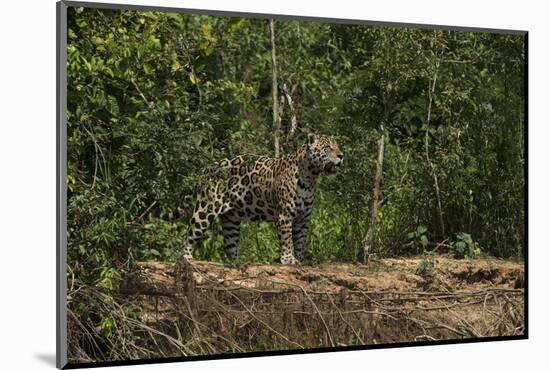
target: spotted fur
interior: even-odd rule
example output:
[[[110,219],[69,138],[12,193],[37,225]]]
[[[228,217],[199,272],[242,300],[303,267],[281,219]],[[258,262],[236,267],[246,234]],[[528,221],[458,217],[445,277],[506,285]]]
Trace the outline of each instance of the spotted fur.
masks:
[[[225,253],[232,259],[238,259],[237,247],[239,240],[241,222],[250,220],[255,221],[265,220],[276,222],[281,251],[280,260],[282,264],[298,264],[304,260],[304,241],[307,235],[314,199],[314,189],[317,178],[321,173],[334,174],[343,161],[343,155],[334,138],[322,135],[309,134],[307,142],[292,154],[280,158],[260,157],[254,160],[249,160],[242,156],[221,161],[219,165],[228,171],[228,176],[203,190],[198,197],[191,219],[188,234],[183,247],[183,258],[191,260],[194,246],[205,236],[205,232],[216,218],[220,219],[223,230]]]

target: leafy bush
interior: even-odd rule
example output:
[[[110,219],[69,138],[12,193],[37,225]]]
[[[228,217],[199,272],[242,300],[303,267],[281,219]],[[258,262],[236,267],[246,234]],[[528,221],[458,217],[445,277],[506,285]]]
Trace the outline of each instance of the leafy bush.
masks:
[[[423,276],[427,274],[434,266],[434,261],[430,259],[423,259],[423,260],[419,262],[416,268],[415,273],[418,275]]]
[[[425,249],[429,242],[427,235],[428,228],[423,225],[419,225],[416,230],[407,234],[407,238],[415,247],[415,252],[420,254],[424,253]]]
[[[454,258],[462,259],[463,258],[475,258],[482,252],[477,242],[473,241],[471,235],[467,233],[462,232],[456,235],[456,241],[451,242],[452,248],[453,246],[451,253]]]

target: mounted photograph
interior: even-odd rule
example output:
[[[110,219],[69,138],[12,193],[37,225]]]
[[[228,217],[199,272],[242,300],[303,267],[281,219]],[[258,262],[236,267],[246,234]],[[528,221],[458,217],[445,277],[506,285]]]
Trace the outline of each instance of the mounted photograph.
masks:
[[[526,298],[527,294],[527,32],[273,15],[71,2],[58,2],[58,368],[273,355],[520,339],[527,338]]]

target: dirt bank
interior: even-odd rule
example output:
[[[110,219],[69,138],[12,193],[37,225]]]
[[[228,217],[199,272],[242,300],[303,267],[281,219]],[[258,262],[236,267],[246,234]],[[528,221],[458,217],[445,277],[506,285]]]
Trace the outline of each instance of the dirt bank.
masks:
[[[217,263],[197,261],[190,265],[150,262],[139,263],[136,271],[123,277],[120,291],[113,301],[89,287],[80,287],[72,299],[76,302],[94,295],[99,299],[109,303],[108,312],[116,312],[114,331],[107,340],[90,328],[85,336],[81,334],[86,323],[68,321],[74,360],[85,361],[93,358],[93,350],[86,347],[106,345],[115,349],[107,360],[126,358],[147,358],[235,352],[265,351],[285,349],[374,344],[521,335],[524,331],[524,269],[522,264],[490,258],[471,260],[457,260],[440,257],[430,258],[413,258],[373,260],[368,264],[330,264],[298,267],[275,265],[246,264],[232,267]]]

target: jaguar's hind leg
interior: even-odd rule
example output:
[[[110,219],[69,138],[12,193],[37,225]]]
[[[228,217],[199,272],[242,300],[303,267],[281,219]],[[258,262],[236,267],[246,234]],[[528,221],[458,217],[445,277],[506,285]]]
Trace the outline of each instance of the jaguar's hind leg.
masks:
[[[234,260],[238,259],[237,247],[239,242],[240,234],[240,220],[229,215],[221,215],[220,220],[222,224],[224,240],[224,250],[228,258]]]
[[[193,215],[188,231],[188,234],[183,247],[183,257],[187,260],[192,260],[192,252],[195,245],[200,241],[205,238],[205,234],[210,225],[214,221],[215,215],[214,213],[198,212]],[[199,213],[205,218],[197,217]]]
[[[182,257],[187,260],[193,260],[192,253],[194,247],[200,240],[204,239],[206,232],[217,216],[228,211],[229,207],[228,203],[223,203],[220,195],[221,191],[219,183],[216,188],[213,188],[207,191],[203,191],[199,197],[191,219],[187,237],[183,246],[183,253]]]

